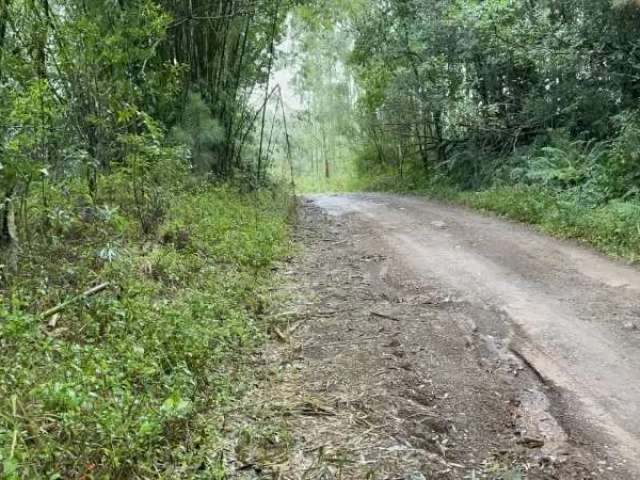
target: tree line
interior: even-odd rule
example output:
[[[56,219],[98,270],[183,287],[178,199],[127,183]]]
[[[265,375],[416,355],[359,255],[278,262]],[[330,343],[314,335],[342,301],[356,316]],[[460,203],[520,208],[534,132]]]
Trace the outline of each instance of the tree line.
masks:
[[[360,89],[358,108],[361,130],[369,146],[360,159],[366,170],[380,165],[402,172],[404,167],[433,178],[440,177],[461,187],[476,189],[502,181],[542,182],[567,188],[583,184],[602,200],[639,195],[640,166],[637,154],[639,124],[637,112],[640,90],[640,9],[636,2],[621,0],[486,0],[391,0],[383,2],[365,1],[350,21],[355,44],[349,60]]]
[[[3,263],[10,267],[15,261],[16,244],[33,234],[33,216],[39,216],[38,227],[44,233],[56,211],[55,196],[76,191],[79,204],[101,204],[117,182],[123,184],[122,208],[134,210],[143,230],[150,231],[158,222],[176,179],[193,173],[202,178],[223,179],[241,175],[255,179],[257,167],[264,168],[264,102],[271,95],[269,78],[274,59],[274,47],[279,41],[288,10],[294,2],[287,0],[1,0],[0,5],[0,229],[0,249],[10,253]]]

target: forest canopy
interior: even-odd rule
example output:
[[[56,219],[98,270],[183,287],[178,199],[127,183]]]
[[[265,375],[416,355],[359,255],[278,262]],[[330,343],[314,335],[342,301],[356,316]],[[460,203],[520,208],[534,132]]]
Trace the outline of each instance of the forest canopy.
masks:
[[[371,2],[365,14],[354,19],[356,45],[350,58],[362,92],[358,103],[372,137],[388,139],[375,142],[378,160],[384,162],[389,145],[397,144],[404,155],[422,162],[423,169],[442,172],[464,186],[478,188],[495,177],[498,170],[551,182],[577,183],[591,166],[574,164],[546,166],[525,164],[529,147],[553,145],[590,152],[597,142],[612,141],[622,135],[628,138],[637,127],[636,110],[638,106],[640,62],[638,47],[640,12],[634,2],[555,0],[532,2],[524,0],[458,1],[420,1]],[[632,157],[635,145],[616,143],[617,147],[605,162],[598,165],[606,169],[602,194],[608,198],[632,193],[639,171]],[[513,154],[518,158],[505,170],[506,158]],[[588,162],[592,155],[576,155]]]
[[[89,0],[1,0],[0,5],[0,129],[0,241],[7,246],[13,239],[8,223],[19,227],[25,213],[15,205],[27,198],[33,186],[43,182],[49,185],[84,179],[86,195],[95,203],[100,201],[102,176],[113,174],[132,182],[132,200],[144,229],[150,229],[165,194],[159,184],[174,185],[176,176],[189,171],[220,180],[252,169],[261,159],[244,155],[244,149],[260,124],[260,102],[250,102],[251,98],[268,95],[270,70],[274,60],[274,45],[278,43],[291,2],[234,0],[215,1]]]

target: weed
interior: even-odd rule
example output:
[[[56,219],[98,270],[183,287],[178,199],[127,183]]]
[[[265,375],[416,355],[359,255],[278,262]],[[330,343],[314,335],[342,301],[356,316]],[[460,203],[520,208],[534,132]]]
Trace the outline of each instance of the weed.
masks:
[[[67,205],[55,213],[52,242],[35,237],[10,291],[5,291],[0,306],[0,355],[3,367],[0,383],[0,460],[2,479],[83,478],[224,478],[219,455],[220,420],[216,416],[221,406],[233,400],[241,382],[244,359],[264,335],[257,320],[264,285],[269,277],[271,263],[286,252],[286,208],[277,205],[269,193],[247,196],[226,188],[207,187],[176,195],[165,214],[157,236],[150,237],[134,227],[137,213],[106,205],[97,207]],[[69,305],[56,318],[42,319],[41,312],[98,282],[109,282],[110,289]]]

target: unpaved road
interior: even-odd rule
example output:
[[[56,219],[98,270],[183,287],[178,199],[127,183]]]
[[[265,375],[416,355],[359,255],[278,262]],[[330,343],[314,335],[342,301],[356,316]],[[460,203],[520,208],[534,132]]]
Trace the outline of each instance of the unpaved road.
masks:
[[[546,381],[561,393],[555,402],[563,402],[559,420],[567,429],[579,431],[596,444],[609,447],[613,456],[621,463],[625,463],[636,478],[640,478],[640,335],[636,330],[640,323],[640,271],[570,243],[558,241],[536,233],[525,227],[458,208],[417,198],[365,194],[361,195],[313,197],[314,203],[333,216],[348,216],[364,222],[377,232],[394,259],[429,285],[437,284],[450,290],[450,295],[505,314],[494,320],[502,325],[478,321],[477,329],[499,336]]]
[[[389,195],[360,194],[344,196],[314,196],[301,201],[295,233],[296,254],[278,268],[281,278],[272,289],[272,310],[267,313],[274,340],[256,359],[251,371],[255,379],[244,400],[224,416],[230,437],[223,456],[231,478],[242,479],[503,480],[623,480],[640,478],[640,332],[633,326],[640,321],[640,272],[576,245],[544,237],[524,226],[424,199]]]

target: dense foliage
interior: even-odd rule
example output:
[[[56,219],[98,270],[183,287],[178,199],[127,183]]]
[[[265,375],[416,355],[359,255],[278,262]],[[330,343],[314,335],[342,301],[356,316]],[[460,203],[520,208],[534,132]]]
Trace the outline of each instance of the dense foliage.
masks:
[[[306,102],[299,116],[312,126],[304,129],[299,121],[291,126],[305,147],[307,167],[299,166],[298,173],[307,177],[310,188],[377,188],[447,192],[447,198],[460,198],[451,192],[487,191],[481,206],[529,222],[544,224],[546,229],[563,235],[584,238],[612,252],[640,257],[640,218],[637,214],[640,203],[640,114],[638,110],[640,70],[640,10],[638,2],[622,0],[484,0],[360,0],[355,2],[321,0],[297,9],[299,47],[303,52],[297,83]],[[332,173],[356,171],[351,181],[335,178],[330,182],[320,181],[323,169],[315,167],[319,155]],[[322,149],[322,137],[313,132],[331,131],[334,138],[349,142],[347,149]],[[544,214],[518,215],[503,207],[514,202],[529,212],[528,204],[544,205]],[[603,211],[597,241],[589,232],[594,222],[587,218],[592,210]],[[337,71],[327,68],[327,64],[338,65]]]
[[[419,162],[424,170],[442,172],[464,187],[480,187],[506,165],[504,158],[512,154],[524,154],[527,147],[558,146],[591,151],[593,142],[612,139],[636,125],[633,111],[637,107],[639,58],[637,50],[640,27],[640,11],[634,4],[607,0],[484,1],[402,1],[370,3],[366,13],[355,20],[356,40],[352,60],[362,93],[359,103],[369,129],[373,129],[372,142],[383,142],[389,151],[379,153],[378,162],[397,162],[398,146],[404,157]],[[537,151],[534,158],[508,167],[509,172],[526,167],[530,181],[577,183],[593,162],[585,155],[559,157],[556,152]],[[613,153],[595,163],[607,167],[609,180],[605,193],[610,197],[628,194],[640,170],[634,172],[633,159]],[[574,160],[584,156],[587,165],[576,165]],[[547,163],[536,159],[540,156],[547,158]]]
[[[161,226],[157,243],[137,234],[137,218],[119,209],[103,207],[90,217],[58,216],[51,245],[32,245],[28,264],[21,264],[22,274],[14,280],[13,296],[0,306],[0,360],[3,366],[0,382],[0,478],[223,478],[226,462],[221,456],[221,408],[239,389],[244,356],[256,345],[262,331],[255,319],[265,304],[259,295],[274,260],[284,252],[286,210],[268,197],[269,208],[257,207],[253,198],[234,193],[230,188],[206,188],[179,193]],[[51,300],[64,299],[70,291],[80,291],[97,281],[107,285],[106,290],[89,298],[76,298],[57,314],[46,314]]]
[[[262,308],[261,288],[273,262],[285,247],[287,202],[276,193],[263,193],[268,152],[264,145],[266,101],[271,95],[270,72],[291,1],[239,0],[0,0],[0,360],[0,478],[220,478],[225,470],[216,439],[221,429],[216,408],[238,387],[240,360],[261,336],[255,321]]]
[[[0,241],[5,247],[16,243],[29,221],[24,202],[32,190],[54,185],[69,178],[85,178],[90,203],[97,205],[103,201],[99,179],[104,172],[120,173],[130,181],[131,202],[135,204],[143,230],[150,231],[165,207],[159,182],[173,183],[173,169],[191,171],[205,177],[227,178],[237,172],[256,174],[254,164],[264,163],[264,154],[243,156],[244,147],[259,134],[261,106],[252,99],[268,97],[270,69],[289,3],[215,0],[182,1],[136,0],[126,2],[107,0],[3,0],[0,4],[0,160]],[[4,262],[14,268],[15,256]],[[262,150],[263,139],[261,134],[258,148]]]

